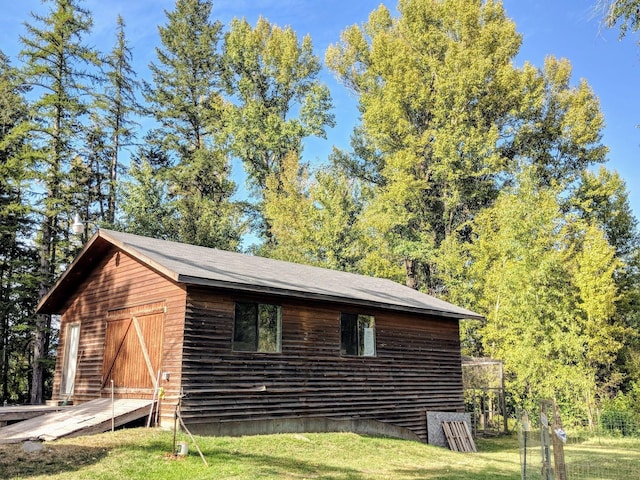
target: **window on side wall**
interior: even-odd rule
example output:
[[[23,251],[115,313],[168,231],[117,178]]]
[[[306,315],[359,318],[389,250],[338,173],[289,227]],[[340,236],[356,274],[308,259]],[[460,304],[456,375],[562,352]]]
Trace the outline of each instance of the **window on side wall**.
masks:
[[[376,356],[375,317],[370,315],[343,313],[341,315],[341,355],[366,356]]]
[[[233,338],[233,351],[241,351],[275,353],[281,352],[281,339],[282,319],[281,306],[276,305],[241,302],[236,302],[235,309],[234,329]]]

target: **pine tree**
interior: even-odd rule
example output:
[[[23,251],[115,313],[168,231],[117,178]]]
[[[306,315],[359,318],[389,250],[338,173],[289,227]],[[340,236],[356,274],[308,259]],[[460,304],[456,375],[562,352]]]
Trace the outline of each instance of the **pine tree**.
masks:
[[[89,84],[95,77],[90,68],[98,64],[97,53],[83,43],[83,36],[89,33],[92,23],[90,13],[79,6],[75,0],[52,0],[53,6],[46,18],[32,12],[33,23],[26,23],[27,34],[21,37],[23,66],[22,73],[26,84],[33,88],[33,101],[30,114],[38,123],[30,133],[33,142],[39,152],[39,161],[35,173],[44,193],[39,206],[41,225],[37,240],[40,258],[39,279],[39,295],[44,297],[52,283],[61,262],[67,261],[70,250],[68,235],[70,201],[65,192],[65,185],[68,181],[67,173],[73,158],[79,153],[76,139],[81,137],[82,120],[86,114],[92,91]],[[34,333],[33,372],[31,391],[31,403],[38,404],[43,402],[43,387],[49,375],[45,365],[49,351],[51,336],[51,317],[40,315],[37,320]]]
[[[137,155],[133,160],[128,175],[130,179],[120,184],[122,202],[121,206],[122,224],[116,228],[140,235],[169,240],[180,240],[176,235],[175,223],[177,218],[176,205],[169,198],[169,186],[162,172],[164,167],[158,168],[158,158],[163,154],[151,148],[147,149],[141,147]]]
[[[22,394],[29,389],[27,383],[29,363],[26,348],[30,339],[25,335],[29,330],[23,327],[33,323],[33,312],[37,298],[36,275],[37,255],[29,240],[33,233],[33,225],[29,218],[31,211],[27,198],[29,166],[32,160],[27,139],[27,133],[29,128],[27,106],[16,69],[11,66],[7,57],[0,50],[0,401],[28,401]],[[20,378],[25,383],[17,386]]]
[[[140,111],[136,95],[139,86],[132,65],[132,53],[125,35],[125,24],[123,18],[118,14],[117,23],[117,41],[106,61],[107,69],[106,73],[107,81],[107,89],[102,100],[105,109],[104,122],[109,138],[108,155],[107,198],[106,211],[101,212],[101,217],[106,223],[111,225],[115,224],[117,210],[116,195],[119,174],[122,168],[120,156],[123,149],[131,145],[134,140],[136,123],[130,118]]]
[[[160,147],[172,161],[172,168],[166,172],[178,215],[175,225],[175,236],[185,242],[227,249],[237,249],[242,231],[239,208],[230,201],[236,187],[230,179],[230,167],[225,138],[224,122],[227,106],[221,94],[221,61],[218,48],[222,24],[210,20],[212,5],[209,0],[177,0],[175,11],[167,12],[168,24],[159,28],[162,47],[156,49],[158,63],[150,63],[153,84],[145,83],[144,94],[151,114],[161,126],[152,133],[153,142]]]

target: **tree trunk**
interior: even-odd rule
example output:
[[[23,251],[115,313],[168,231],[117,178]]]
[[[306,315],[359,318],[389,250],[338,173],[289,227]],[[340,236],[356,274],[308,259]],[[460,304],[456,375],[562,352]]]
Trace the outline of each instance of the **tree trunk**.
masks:
[[[43,361],[45,357],[46,331],[47,315],[38,315],[36,321],[36,330],[34,335],[32,379],[30,401],[32,405],[44,404],[44,366]]]
[[[30,399],[31,404],[36,405],[44,403],[44,364],[43,360],[46,358],[46,345],[48,344],[46,336],[48,335],[47,326],[49,322],[47,315],[37,315],[36,319],[33,344],[32,373]],[[39,288],[39,298],[41,299],[47,294],[50,282],[51,264],[52,238],[51,227],[52,219],[46,217],[42,226],[42,243],[40,249]]]
[[[8,376],[7,347],[9,335],[9,322],[8,301],[5,289],[5,278],[11,278],[11,273],[5,274],[4,269],[0,268],[0,291],[0,300],[2,303],[2,314],[0,317],[0,340],[1,344],[0,349],[0,361],[1,391],[2,399],[7,400],[8,396]],[[9,283],[7,280],[7,286]]]
[[[404,262],[406,273],[406,285],[414,290],[418,290],[419,286],[417,275],[417,268],[416,261],[412,259],[405,258]]]
[[[119,133],[120,125],[119,112],[115,122],[115,132],[112,140],[113,144],[113,149],[111,155],[109,178],[109,187],[107,213],[107,221],[112,227],[115,222],[116,210],[116,196],[117,184],[118,162],[118,157],[120,146],[120,137]]]

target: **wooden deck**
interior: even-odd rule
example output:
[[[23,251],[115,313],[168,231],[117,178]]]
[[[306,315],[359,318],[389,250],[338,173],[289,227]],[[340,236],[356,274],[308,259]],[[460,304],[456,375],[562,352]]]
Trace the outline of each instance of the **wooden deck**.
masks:
[[[28,440],[43,440],[48,441],[61,438],[93,434],[111,430],[113,414],[115,427],[148,416],[153,400],[125,399],[116,399],[112,405],[110,398],[100,398],[83,404],[66,407],[60,411],[49,413],[0,428],[0,444],[17,443]]]
[[[48,413],[60,411],[68,407],[60,406],[38,405],[21,405],[19,406],[10,406],[0,407],[0,427],[4,427],[8,424],[29,419],[35,417]]]

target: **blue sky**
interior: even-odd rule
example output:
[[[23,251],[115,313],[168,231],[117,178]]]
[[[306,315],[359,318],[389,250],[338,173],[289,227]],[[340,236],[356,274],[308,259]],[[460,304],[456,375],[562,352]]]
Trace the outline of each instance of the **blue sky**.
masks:
[[[635,36],[619,41],[617,32],[605,29],[595,9],[596,0],[503,0],[507,13],[516,23],[518,31],[523,35],[523,43],[516,63],[520,65],[527,61],[541,67],[547,54],[568,58],[573,65],[574,83],[583,78],[587,80],[600,100],[607,125],[602,140],[610,149],[607,167],[618,171],[626,182],[635,216],[640,218],[640,167],[638,160],[640,150],[640,94],[636,88],[640,83],[640,51]],[[365,21],[370,12],[383,2],[395,13],[395,1],[363,0],[221,0],[214,3],[214,17],[226,24],[234,17],[245,17],[253,24],[260,14],[279,25],[290,25],[299,35],[310,34],[317,53],[323,58],[327,45],[338,41],[340,33],[346,26]],[[87,0],[83,5],[94,14],[94,31],[88,42],[106,52],[113,46],[116,16],[121,13],[127,25],[127,35],[131,44],[138,75],[147,76],[147,65],[155,56],[154,46],[158,43],[157,25],[166,23],[165,10],[173,10],[174,0]],[[329,132],[328,140],[313,140],[306,143],[305,159],[309,161],[324,161],[333,145],[346,148],[351,131],[357,120],[356,100],[325,71],[322,78],[330,87],[334,102],[337,126]],[[39,0],[4,0],[0,20],[0,48],[13,59],[19,50],[18,35],[24,32],[23,23],[30,19],[29,12],[45,13],[48,6]]]

